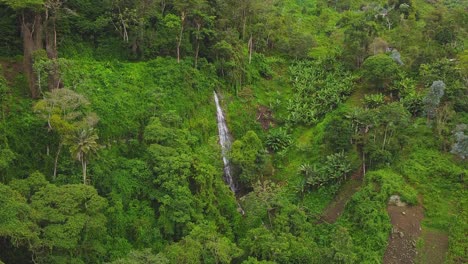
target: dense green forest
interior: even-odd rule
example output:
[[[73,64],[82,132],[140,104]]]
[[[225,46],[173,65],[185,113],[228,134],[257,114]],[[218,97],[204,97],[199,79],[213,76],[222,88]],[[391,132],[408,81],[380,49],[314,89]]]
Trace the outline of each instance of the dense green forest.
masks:
[[[179,263],[468,263],[468,0],[5,0],[0,2],[0,263],[110,263],[114,264]],[[220,144],[219,112],[215,104],[214,91],[218,94],[232,142],[225,150]],[[226,167],[232,175],[235,189],[226,184]]]

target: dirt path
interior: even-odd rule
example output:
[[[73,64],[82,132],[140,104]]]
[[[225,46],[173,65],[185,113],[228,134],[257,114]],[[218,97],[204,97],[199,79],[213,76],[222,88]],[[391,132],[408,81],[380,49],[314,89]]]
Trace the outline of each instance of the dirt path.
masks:
[[[362,169],[357,170],[350,178],[340,189],[336,197],[328,206],[325,210],[321,218],[322,221],[329,223],[334,223],[341,215],[344,211],[346,204],[352,196],[352,195],[358,191],[362,184],[362,180],[363,176],[362,173]]]
[[[424,217],[424,211],[421,205],[413,206],[404,206],[388,205],[387,210],[393,226],[389,241],[384,257],[383,264],[408,264],[415,263],[417,252],[416,248],[417,240],[421,233],[421,222]]]

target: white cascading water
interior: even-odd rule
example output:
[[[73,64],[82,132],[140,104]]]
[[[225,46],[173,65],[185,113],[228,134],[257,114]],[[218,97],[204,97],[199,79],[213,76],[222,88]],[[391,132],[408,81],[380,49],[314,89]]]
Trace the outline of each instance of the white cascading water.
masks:
[[[232,192],[236,193],[237,189],[232,176],[232,170],[230,162],[227,156],[230,150],[231,146],[231,138],[222,109],[219,102],[219,98],[216,92],[214,92],[214,97],[216,105],[217,111],[217,121],[219,136],[219,140],[222,150],[222,155],[224,166],[224,180],[229,186]]]

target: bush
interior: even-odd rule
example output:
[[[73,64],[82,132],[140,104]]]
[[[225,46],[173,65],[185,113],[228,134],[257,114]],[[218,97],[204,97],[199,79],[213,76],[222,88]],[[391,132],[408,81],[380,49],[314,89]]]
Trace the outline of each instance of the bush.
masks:
[[[353,132],[352,125],[350,121],[341,117],[334,117],[331,121],[326,124],[324,129],[323,142],[327,147],[330,151],[335,152],[346,151],[350,150],[352,146],[351,141],[352,135],[353,137]]]
[[[306,184],[313,188],[319,187],[327,184],[334,183],[341,183],[344,179],[345,181],[347,176],[351,170],[351,163],[348,159],[344,152],[340,152],[327,156],[322,166],[318,166],[307,164],[303,164],[299,167],[299,171],[305,179]]]
[[[370,57],[365,60],[362,66],[363,72],[363,78],[368,81],[368,83],[373,85],[379,88],[384,89],[395,79],[397,78],[397,74],[399,69],[397,64],[392,58],[385,54],[378,54]]]
[[[264,166],[265,160],[265,154],[262,141],[258,138],[257,134],[253,131],[249,131],[240,139],[235,141],[232,145],[230,156],[234,165],[236,165],[240,172],[239,178],[241,182],[248,183],[252,183],[256,181],[259,177],[262,170]]]
[[[269,133],[266,140],[266,145],[268,149],[274,152],[277,152],[287,148],[291,144],[292,140],[291,136],[289,135],[285,129],[280,128],[278,129],[271,129]]]
[[[371,94],[365,95],[363,100],[364,102],[365,107],[368,108],[373,109],[378,107],[384,104],[385,103],[384,96],[383,94],[379,93],[377,94]]]

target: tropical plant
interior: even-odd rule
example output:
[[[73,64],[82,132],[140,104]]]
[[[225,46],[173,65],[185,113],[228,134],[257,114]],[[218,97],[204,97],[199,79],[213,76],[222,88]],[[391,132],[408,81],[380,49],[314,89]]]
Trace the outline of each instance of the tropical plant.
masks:
[[[326,113],[338,107],[350,94],[353,87],[354,77],[339,63],[327,60],[317,61],[304,61],[296,61],[289,69],[293,86],[294,94],[287,107],[289,114],[288,121],[294,124],[305,124],[309,125],[317,123]]]
[[[70,145],[70,151],[72,155],[77,161],[81,162],[82,170],[83,184],[88,184],[87,171],[87,166],[91,157],[96,154],[99,148],[99,144],[96,142],[99,138],[96,131],[92,128],[88,128],[78,131],[76,134],[71,140]]]
[[[371,94],[365,95],[363,100],[366,107],[369,108],[376,108],[381,105],[384,104],[385,100],[384,99],[384,95],[380,93],[376,94]]]
[[[291,136],[289,135],[285,129],[280,128],[278,129],[274,129],[270,130],[265,142],[268,149],[272,151],[277,152],[282,150],[286,148],[291,144],[292,140]]]

